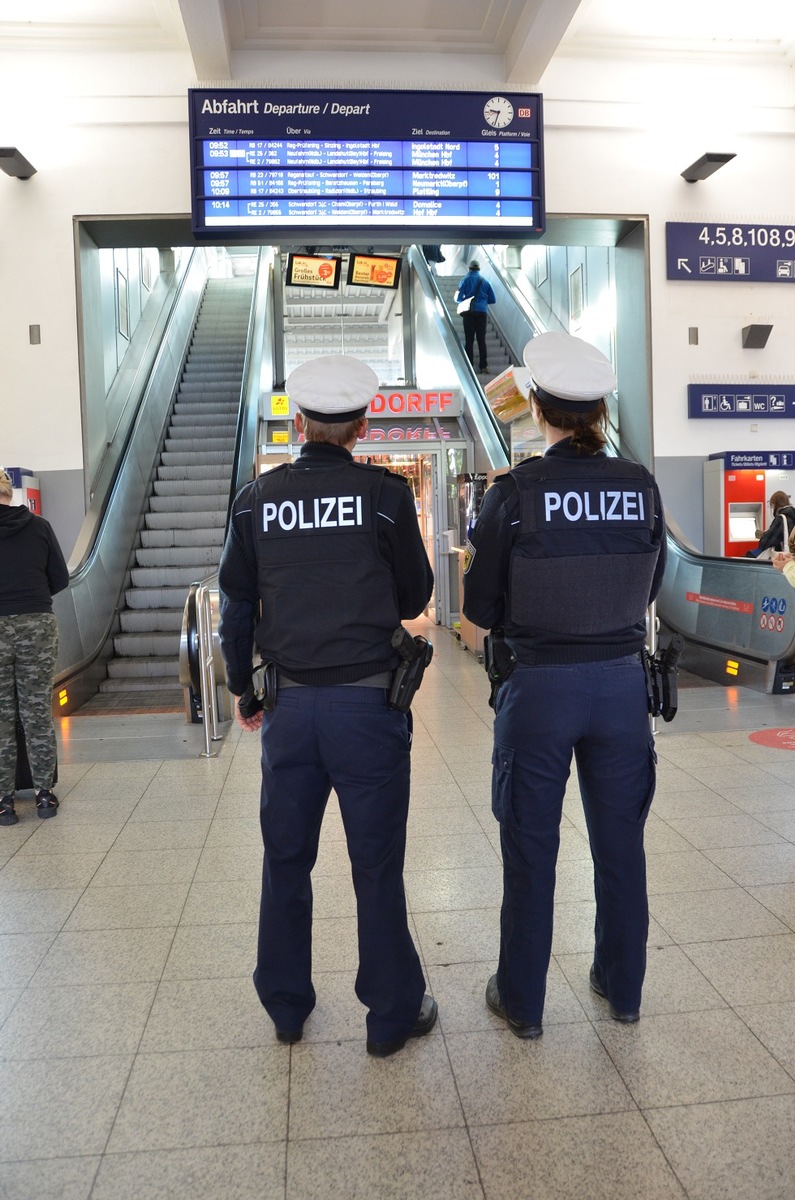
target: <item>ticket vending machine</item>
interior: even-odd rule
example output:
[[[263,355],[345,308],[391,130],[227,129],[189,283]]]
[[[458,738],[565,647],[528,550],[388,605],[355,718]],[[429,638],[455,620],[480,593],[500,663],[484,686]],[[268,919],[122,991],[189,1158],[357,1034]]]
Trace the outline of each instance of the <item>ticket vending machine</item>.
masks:
[[[795,496],[795,451],[775,451],[771,452],[723,452],[711,455],[704,463],[703,485],[704,489],[704,552],[710,556],[741,557],[758,544],[757,529],[762,530],[770,523],[769,497],[778,489]]]
[[[27,507],[37,515],[42,515],[41,502],[40,481],[29,469],[18,467],[5,468],[11,479],[13,488],[12,504],[16,506],[22,505]]]

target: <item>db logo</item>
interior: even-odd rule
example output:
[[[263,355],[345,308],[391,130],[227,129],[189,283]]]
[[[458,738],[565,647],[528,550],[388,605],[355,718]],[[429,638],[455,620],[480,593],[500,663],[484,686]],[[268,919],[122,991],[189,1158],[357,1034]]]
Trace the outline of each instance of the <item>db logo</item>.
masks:
[[[519,107],[517,110],[517,114],[519,118],[530,118],[532,114],[531,108],[525,107]]]

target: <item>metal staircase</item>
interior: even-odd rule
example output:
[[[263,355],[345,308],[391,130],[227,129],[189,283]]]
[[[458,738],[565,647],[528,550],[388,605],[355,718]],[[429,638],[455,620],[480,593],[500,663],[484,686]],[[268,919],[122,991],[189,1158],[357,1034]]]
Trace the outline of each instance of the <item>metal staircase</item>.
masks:
[[[100,694],[80,710],[183,708],[183,697],[178,674],[179,644],[183,610],[189,584],[210,574],[219,563],[224,535],[253,286],[252,276],[208,280],[159,460],[120,619],[121,631],[113,639],[114,654],[108,663],[108,677],[100,686]]]

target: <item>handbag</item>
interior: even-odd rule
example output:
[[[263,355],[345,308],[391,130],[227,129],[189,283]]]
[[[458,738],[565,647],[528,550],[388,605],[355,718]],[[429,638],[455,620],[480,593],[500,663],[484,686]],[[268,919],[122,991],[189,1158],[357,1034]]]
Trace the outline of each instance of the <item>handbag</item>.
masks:
[[[762,550],[759,554],[755,555],[757,561],[771,561],[774,554],[780,552],[774,547],[770,547]],[[786,550],[788,548],[790,536],[789,527],[786,518],[783,513],[779,513],[780,520],[783,524],[784,530],[782,548]]]
[[[457,305],[457,313],[461,315],[469,311],[473,301],[478,294],[482,281],[479,281],[475,291],[472,295],[461,301]]]

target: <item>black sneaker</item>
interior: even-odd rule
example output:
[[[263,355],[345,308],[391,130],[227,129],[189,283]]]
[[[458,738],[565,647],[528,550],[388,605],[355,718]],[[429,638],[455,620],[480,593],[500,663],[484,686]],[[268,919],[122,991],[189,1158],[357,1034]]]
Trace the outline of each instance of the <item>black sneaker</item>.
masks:
[[[59,799],[48,789],[36,789],[36,805],[39,818],[49,818],[55,816],[59,805]]]
[[[15,811],[14,800],[14,796],[10,795],[0,799],[0,825],[5,826],[9,826],[17,823],[19,819]]]

